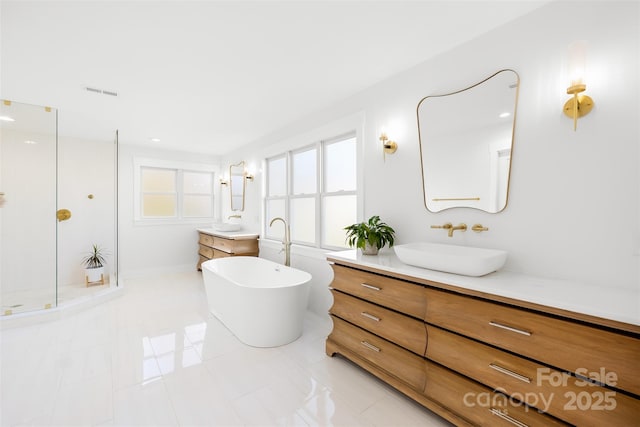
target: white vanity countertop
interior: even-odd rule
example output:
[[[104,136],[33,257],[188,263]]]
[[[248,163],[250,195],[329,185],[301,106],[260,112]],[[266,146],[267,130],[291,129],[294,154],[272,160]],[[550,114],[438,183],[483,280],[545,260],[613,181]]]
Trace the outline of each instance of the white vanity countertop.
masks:
[[[228,239],[236,240],[253,239],[259,237],[259,234],[253,233],[247,233],[236,231],[231,232],[219,231],[215,230],[212,228],[205,228],[203,229],[197,229],[198,232],[200,232],[211,235]]]
[[[326,257],[376,269],[441,283],[475,291],[546,306],[630,324],[640,326],[640,289],[631,289],[605,286],[597,286],[576,282],[543,278],[504,271],[498,271],[479,278],[441,272],[410,266],[401,262],[392,250],[382,251],[376,256],[366,256],[355,250],[326,253]]]

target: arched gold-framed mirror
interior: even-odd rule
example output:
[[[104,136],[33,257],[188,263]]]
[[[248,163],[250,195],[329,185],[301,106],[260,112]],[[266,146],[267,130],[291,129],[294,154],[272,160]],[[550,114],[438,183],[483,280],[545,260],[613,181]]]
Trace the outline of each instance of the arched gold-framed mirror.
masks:
[[[424,200],[427,211],[436,212],[457,207],[467,207],[494,213],[502,211],[507,205],[517,105],[519,86],[519,76],[514,70],[504,69],[473,85],[451,93],[427,96],[420,100],[417,107],[417,115]]]
[[[230,201],[232,211],[243,211],[245,202],[245,190],[246,186],[245,173],[245,162],[243,160],[237,164],[230,165],[229,170],[229,179]]]

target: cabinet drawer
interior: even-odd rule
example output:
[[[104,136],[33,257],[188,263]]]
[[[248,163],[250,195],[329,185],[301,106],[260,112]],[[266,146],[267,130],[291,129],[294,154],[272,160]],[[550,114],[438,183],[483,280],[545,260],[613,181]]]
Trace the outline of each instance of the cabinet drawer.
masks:
[[[225,239],[215,236],[214,236],[212,245],[214,248],[224,252],[233,253],[233,244],[234,240]]]
[[[367,361],[394,376],[416,390],[421,392],[425,385],[425,360],[421,357],[414,354],[394,344],[332,315],[333,325],[333,330],[328,339],[348,349]]]
[[[383,276],[333,264],[334,279],[330,287],[341,291],[409,315],[420,319],[424,318],[426,305],[425,300],[424,287]]]
[[[240,240],[227,239],[215,236],[213,238],[213,247],[218,250],[221,251],[234,254],[246,254],[254,256],[257,256],[258,248],[258,243],[256,239],[238,239]]]
[[[206,246],[212,247],[214,239],[213,236],[207,234],[201,233],[199,235],[199,243]]]
[[[573,424],[580,425],[631,425],[640,413],[640,401],[623,394],[599,386],[589,385],[577,378],[549,368],[545,366],[449,332],[433,326],[427,325],[428,343],[426,357],[493,388],[524,401],[528,404]]]
[[[214,252],[213,248],[200,244],[199,247],[199,254],[203,257],[207,258],[208,259],[212,259],[214,256]]]
[[[424,395],[453,412],[465,418],[475,425],[482,426],[532,426],[545,426],[566,425],[565,423],[507,397],[469,379],[434,363],[427,362],[427,377]]]
[[[211,249],[213,250],[213,257],[215,258],[230,257],[234,255],[235,254],[229,253],[215,249]]]
[[[332,290],[333,302],[330,313],[371,332],[422,356],[424,355],[427,342],[424,322],[395,312],[348,295],[336,290]]]
[[[565,370],[591,376],[598,375],[600,381],[640,395],[640,365],[637,360],[640,349],[640,340],[629,336],[585,325],[499,304],[432,289],[425,289],[427,305],[425,320],[430,323],[543,362]]]

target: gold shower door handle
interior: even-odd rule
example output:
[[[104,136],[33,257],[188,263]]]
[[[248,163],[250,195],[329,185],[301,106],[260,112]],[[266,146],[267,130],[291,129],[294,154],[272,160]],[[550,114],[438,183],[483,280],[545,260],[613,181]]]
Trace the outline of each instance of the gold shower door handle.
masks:
[[[56,216],[59,222],[68,220],[71,216],[71,211],[70,211],[67,209],[60,209],[56,212]]]

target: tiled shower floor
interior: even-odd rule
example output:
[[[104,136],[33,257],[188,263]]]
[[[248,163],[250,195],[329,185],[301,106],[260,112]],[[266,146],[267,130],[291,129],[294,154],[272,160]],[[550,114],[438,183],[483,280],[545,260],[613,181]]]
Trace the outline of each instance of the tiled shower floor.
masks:
[[[35,311],[55,307],[55,303],[56,293],[53,285],[47,289],[36,289],[24,291],[3,292],[0,298],[0,315],[6,315],[6,311],[9,310],[14,314]],[[103,292],[109,288],[109,282],[103,285],[97,284],[93,284],[87,287],[85,283],[61,286],[58,290],[58,304],[65,304],[70,302],[75,299],[90,297],[99,293]]]
[[[148,425],[215,426],[238,425],[444,426],[449,424],[344,359],[325,356],[324,341],[331,328],[330,318],[309,312],[306,317],[303,337],[289,345],[268,349],[252,348],[241,343],[208,312],[200,273],[193,272],[160,277],[127,280],[124,294],[120,297],[47,323],[9,328],[0,331],[1,365],[0,425],[86,425],[125,426]]]

